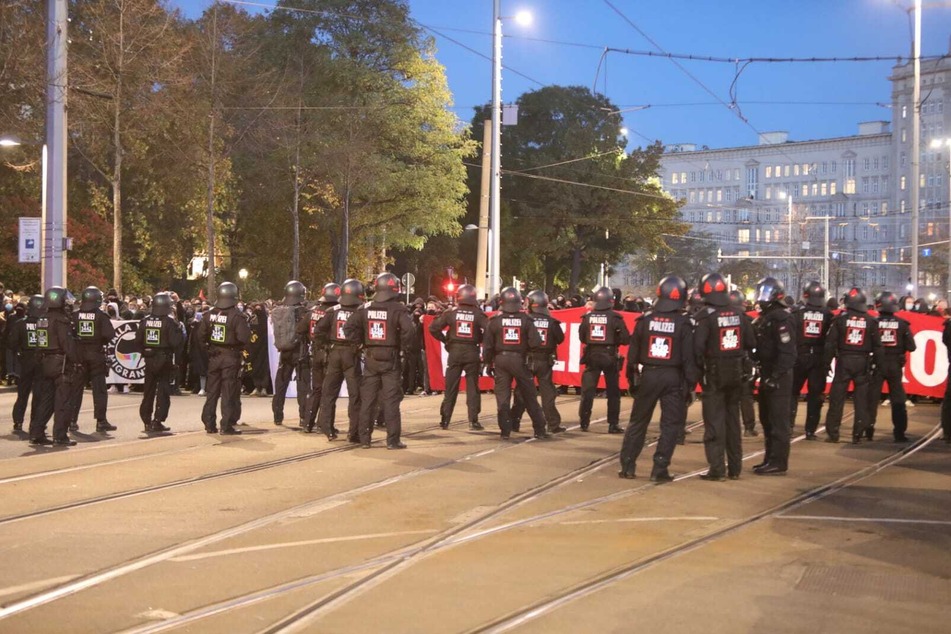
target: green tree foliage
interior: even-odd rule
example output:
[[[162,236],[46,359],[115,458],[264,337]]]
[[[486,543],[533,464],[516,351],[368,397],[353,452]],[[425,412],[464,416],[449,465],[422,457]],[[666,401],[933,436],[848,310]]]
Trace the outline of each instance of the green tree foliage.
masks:
[[[518,100],[518,125],[502,127],[503,166],[502,199],[503,212],[501,241],[503,280],[511,273],[551,290],[557,287],[575,292],[583,281],[590,287],[602,263],[612,263],[635,251],[655,252],[664,247],[663,233],[683,233],[684,227],[677,221],[678,203],[664,193],[656,176],[663,147],[657,144],[625,154],[616,106],[603,96],[594,94],[586,88],[553,86],[524,94]],[[474,136],[481,139],[482,122],[488,118],[488,109],[480,109],[473,122]]]

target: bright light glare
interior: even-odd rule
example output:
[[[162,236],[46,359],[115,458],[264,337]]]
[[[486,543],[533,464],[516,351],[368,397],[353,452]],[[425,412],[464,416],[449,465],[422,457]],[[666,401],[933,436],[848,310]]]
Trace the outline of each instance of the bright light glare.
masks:
[[[629,132],[628,128],[624,127],[623,126],[620,130],[621,135],[626,136],[627,136]]]
[[[21,142],[14,138],[4,137],[0,139],[0,147],[12,147],[21,145]]]
[[[533,21],[533,16],[531,12],[526,10],[522,10],[515,15],[515,19],[516,23],[522,26],[530,26]]]
[[[247,270],[243,268],[239,270],[238,275],[241,280],[246,280],[249,274]]]
[[[941,147],[941,146],[945,145],[946,141],[947,140],[941,139],[933,139],[930,144],[932,148],[936,149]]]

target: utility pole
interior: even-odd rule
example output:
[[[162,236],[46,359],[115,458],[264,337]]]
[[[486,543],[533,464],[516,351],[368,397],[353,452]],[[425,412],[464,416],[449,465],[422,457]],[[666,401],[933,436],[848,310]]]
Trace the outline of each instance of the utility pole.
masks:
[[[47,33],[46,151],[45,214],[42,245],[43,277],[41,281],[44,290],[52,286],[67,286],[66,252],[67,204],[66,180],[67,176],[66,146],[67,124],[66,104],[67,98],[67,0],[48,0]]]
[[[486,298],[487,288],[488,231],[489,225],[490,189],[492,178],[492,150],[493,134],[492,119],[484,121],[480,208],[478,227],[478,236],[477,257],[475,277],[477,296],[481,298]]]
[[[911,293],[913,297],[918,297],[919,271],[919,225],[920,189],[919,185],[920,177],[920,79],[921,20],[922,0],[914,0],[914,34],[912,50],[914,75],[913,85],[911,173],[911,226]]]

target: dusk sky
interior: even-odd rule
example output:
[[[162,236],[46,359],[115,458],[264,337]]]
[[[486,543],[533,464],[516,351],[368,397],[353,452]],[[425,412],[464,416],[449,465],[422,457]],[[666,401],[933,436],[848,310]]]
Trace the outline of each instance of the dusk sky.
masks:
[[[729,103],[735,64],[686,61],[680,63],[699,81],[695,81],[669,60],[611,52],[598,70],[604,47],[657,51],[646,35],[667,52],[727,57],[815,57],[910,56],[911,30],[906,9],[912,0],[662,0],[502,0],[504,16],[531,10],[534,24],[526,28],[511,20],[504,21],[503,70],[503,101],[511,102],[524,92],[552,84],[592,86],[598,73],[597,88],[622,109],[650,105],[645,109],[623,113],[632,147],[657,139],[665,143],[697,143],[719,148],[757,143],[756,131],[788,130],[792,141],[856,134],[859,121],[890,120],[888,75],[894,62],[754,63],[745,69],[737,85],[737,102],[748,124],[713,96]],[[412,16],[435,38],[438,60],[445,66],[458,117],[469,122],[475,106],[490,100],[492,0],[409,0]],[[951,38],[951,7],[926,8],[923,13],[922,56],[947,54]],[[210,0],[169,0],[192,18],[210,5]],[[275,4],[270,0],[234,3],[254,12]]]

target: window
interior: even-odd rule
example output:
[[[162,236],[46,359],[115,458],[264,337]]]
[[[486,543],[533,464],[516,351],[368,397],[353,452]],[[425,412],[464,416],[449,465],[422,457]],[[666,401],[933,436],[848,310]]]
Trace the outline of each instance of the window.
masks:
[[[828,162],[823,161],[821,165],[821,174],[825,175],[826,174],[828,173]]]
[[[716,173],[717,179],[718,181],[722,181],[723,179],[723,175],[722,170],[717,170]]]
[[[901,106],[901,118],[903,119],[907,118],[907,105],[903,104]]]
[[[903,191],[906,189],[906,178],[903,174],[900,178],[900,190]]]
[[[924,174],[920,174],[919,183],[919,188],[921,188],[925,187],[926,183],[926,178]]]
[[[739,168],[735,168],[733,172],[733,180],[739,181],[740,179],[740,170]]]
[[[882,163],[881,161],[882,169],[884,170],[888,170],[889,166],[889,159],[887,155],[882,157]]]
[[[671,182],[673,184],[679,184],[679,173],[675,171],[672,175]]]
[[[747,223],[750,222],[750,210],[746,209],[739,209],[738,212],[738,221]]]
[[[692,183],[696,182],[696,173],[695,171],[691,171],[690,174],[690,182]]]
[[[837,217],[845,217],[845,207],[844,203],[838,203],[834,205],[834,215]]]
[[[763,234],[763,240],[766,244],[771,242],[772,232],[769,230],[765,230]]]
[[[870,167],[870,159],[865,157],[864,162],[864,171],[869,171]]]
[[[865,193],[869,193],[870,189],[869,177],[863,177],[862,180],[862,192]]]
[[[828,192],[828,182],[824,180],[821,184],[820,192],[823,197],[827,196]]]
[[[875,157],[873,163],[873,169],[877,171],[879,168],[880,161],[879,157]]]
[[[901,199],[900,204],[900,213],[904,214],[906,211],[906,201]]]
[[[856,182],[854,178],[849,178],[845,181],[843,193],[848,194],[855,194],[856,186]]]
[[[781,177],[782,167],[781,165],[776,165],[774,171],[775,176],[776,178],[780,178]]]
[[[758,182],[758,168],[754,167],[747,167],[747,191],[749,196],[754,199],[757,198]]]
[[[845,162],[845,170],[847,178],[854,178],[855,174],[855,159],[847,159]]]
[[[772,186],[767,186],[765,189],[765,199],[770,200],[772,197]]]
[[[691,189],[689,192],[689,202],[691,203],[695,203],[696,201],[696,190]]]
[[[700,171],[698,174],[698,181],[700,182],[704,182],[706,174],[705,171]]]
[[[795,164],[794,166],[793,164],[793,175],[795,176],[799,176],[800,174],[800,168],[799,164]]]
[[[907,225],[903,224],[899,226],[899,239],[903,239],[907,238],[908,229]],[[902,251],[902,259],[904,262],[904,248]]]
[[[903,126],[900,133],[901,142],[903,143],[907,142],[907,137],[906,130]]]
[[[809,184],[807,183],[803,183],[801,187],[801,197],[807,197],[809,194]]]
[[[767,165],[765,169],[765,178],[772,178],[772,166],[768,165]]]
[[[879,178],[877,177],[873,177],[871,182],[872,186],[872,193],[879,193]]]
[[[836,195],[837,191],[837,182],[835,181],[831,181],[830,184],[830,196],[832,196]]]
[[[906,165],[906,153],[901,151],[900,156],[900,167],[904,168]]]
[[[716,198],[717,202],[722,202],[723,194],[723,190],[718,188],[716,191]]]
[[[741,244],[748,244],[750,241],[750,229],[746,228],[739,228],[737,236],[737,242]]]
[[[706,191],[701,189],[702,190],[698,190],[698,202],[702,203],[706,201],[705,200]]]
[[[837,170],[837,162],[835,161],[831,161],[831,172],[832,174],[836,174]]]
[[[789,165],[785,165],[784,168],[784,175],[785,177],[789,177],[790,175],[790,167]]]
[[[808,176],[810,172],[810,168],[809,164],[803,164],[802,167],[802,172],[804,176]]]

